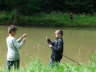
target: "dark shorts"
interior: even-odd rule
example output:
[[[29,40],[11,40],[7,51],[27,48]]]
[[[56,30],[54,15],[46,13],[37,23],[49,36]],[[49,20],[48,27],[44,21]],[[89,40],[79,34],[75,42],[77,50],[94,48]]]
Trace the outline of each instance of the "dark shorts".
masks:
[[[20,64],[20,60],[16,60],[14,61],[7,61],[7,69],[10,70],[14,67],[14,69],[19,69]]]
[[[60,57],[60,59],[56,59],[51,57],[50,61],[50,65],[55,66],[56,66],[60,63],[61,59]]]

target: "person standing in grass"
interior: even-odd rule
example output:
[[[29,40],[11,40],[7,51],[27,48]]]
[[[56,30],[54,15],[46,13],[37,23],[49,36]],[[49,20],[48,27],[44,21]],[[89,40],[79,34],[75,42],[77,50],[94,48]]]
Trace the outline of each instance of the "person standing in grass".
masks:
[[[24,43],[26,39],[26,34],[24,34],[18,39],[15,38],[16,33],[17,29],[18,28],[14,25],[10,25],[8,28],[8,33],[9,35],[6,40],[8,50],[7,53],[7,67],[9,71],[13,68],[11,67],[14,67],[14,69],[19,69],[20,62],[20,58],[19,49],[21,48]]]
[[[50,40],[50,38],[47,38],[47,41],[49,46],[52,50],[51,59],[50,64],[53,65],[56,63],[60,63],[61,60],[63,56],[63,47],[64,49],[63,43],[64,45],[63,38],[63,30],[56,30],[55,33],[56,39],[53,41]]]

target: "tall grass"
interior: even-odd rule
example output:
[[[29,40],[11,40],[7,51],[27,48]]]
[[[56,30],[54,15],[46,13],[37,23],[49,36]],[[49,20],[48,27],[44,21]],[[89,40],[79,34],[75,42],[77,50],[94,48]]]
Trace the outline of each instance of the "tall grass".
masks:
[[[21,70],[15,71],[17,70],[13,70],[10,72],[96,72],[96,63],[94,62],[95,63],[91,63],[87,65],[81,64],[83,65],[75,65],[66,63],[62,63],[58,65],[53,67],[49,65],[46,65],[42,64],[39,60],[35,60],[37,61],[34,61],[24,68],[19,69]],[[0,72],[8,72],[6,70],[2,69],[0,69]]]

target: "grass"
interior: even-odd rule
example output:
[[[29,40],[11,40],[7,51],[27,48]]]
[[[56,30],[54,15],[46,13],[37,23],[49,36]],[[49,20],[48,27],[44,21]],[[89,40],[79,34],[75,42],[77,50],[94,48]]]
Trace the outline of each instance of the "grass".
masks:
[[[96,16],[94,15],[95,16],[90,15],[78,14],[79,15],[73,14],[73,20],[70,19],[70,15],[67,13],[49,13],[51,14],[43,13],[38,13],[40,14],[35,14],[31,16],[27,16],[21,15],[17,16],[17,18],[15,20],[17,25],[26,26],[38,26],[53,27],[96,27]],[[14,15],[13,11],[12,13],[8,12],[10,13],[5,12],[7,13],[0,13],[0,24],[6,25],[6,24],[10,23],[12,16],[13,15]]]
[[[19,71],[13,70],[10,72],[96,72],[96,63],[94,62],[91,63],[86,65],[82,64],[83,65],[76,65],[65,63],[60,64],[57,66],[51,67],[53,66],[47,65],[47,66],[43,64],[42,64],[40,60],[36,60],[34,61],[26,67],[25,68],[21,68]],[[8,72],[6,70],[2,69],[0,69],[0,72]]]

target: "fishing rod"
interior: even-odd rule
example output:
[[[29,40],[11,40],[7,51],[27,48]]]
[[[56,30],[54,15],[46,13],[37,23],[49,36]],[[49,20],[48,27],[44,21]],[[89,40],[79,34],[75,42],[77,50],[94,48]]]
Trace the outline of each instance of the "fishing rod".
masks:
[[[65,58],[77,64],[78,65],[82,65],[80,63],[67,56],[64,55]]]
[[[64,55],[65,58],[77,64],[78,65],[82,65],[80,63],[67,56]],[[46,37],[48,44],[51,42],[50,38]]]

